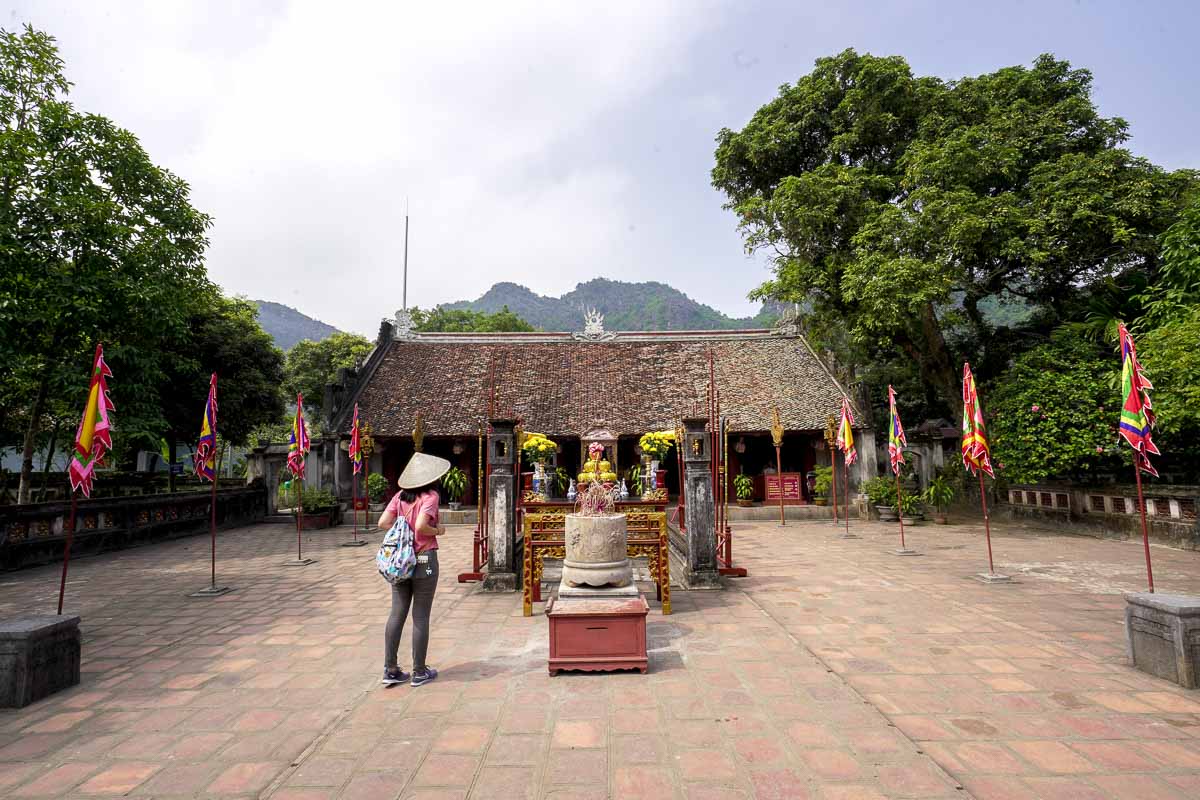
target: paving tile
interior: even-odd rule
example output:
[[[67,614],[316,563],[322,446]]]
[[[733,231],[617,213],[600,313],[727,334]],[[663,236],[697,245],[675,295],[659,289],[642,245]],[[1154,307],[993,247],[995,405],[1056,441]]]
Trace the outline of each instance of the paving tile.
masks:
[[[133,762],[122,762],[113,765],[95,775],[80,786],[78,791],[84,794],[122,795],[131,792],[161,768],[157,765]]]
[[[215,780],[205,789],[209,794],[223,795],[243,794],[261,791],[285,768],[284,764],[265,762],[245,762],[232,765],[221,772]]]
[[[98,765],[93,763],[69,763],[55,767],[10,793],[13,797],[20,797],[59,796],[65,794],[98,769]]]

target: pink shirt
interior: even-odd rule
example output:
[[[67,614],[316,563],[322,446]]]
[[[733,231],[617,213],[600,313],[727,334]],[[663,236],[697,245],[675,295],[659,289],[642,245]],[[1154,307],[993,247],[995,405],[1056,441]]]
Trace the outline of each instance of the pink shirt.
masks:
[[[400,493],[395,494],[387,507],[385,511],[404,517],[414,532],[414,547],[417,553],[438,548],[437,538],[433,536],[426,536],[417,530],[417,520],[422,511],[426,514],[432,526],[436,527],[438,523],[438,503],[439,497],[436,490],[430,490],[418,496],[412,504],[402,502]]]

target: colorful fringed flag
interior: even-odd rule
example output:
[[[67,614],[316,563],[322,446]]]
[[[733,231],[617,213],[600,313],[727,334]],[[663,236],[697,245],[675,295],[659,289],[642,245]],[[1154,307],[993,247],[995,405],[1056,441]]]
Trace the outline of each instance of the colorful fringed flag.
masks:
[[[991,477],[995,478],[991,460],[983,414],[979,402],[974,378],[969,363],[964,363],[963,376],[963,413],[961,450],[964,467],[973,474],[981,469]]]
[[[81,492],[85,497],[89,497],[92,488],[95,468],[112,445],[110,425],[108,412],[115,409],[108,395],[107,378],[113,376],[104,360],[102,347],[99,343],[96,348],[87,404],[78,429],[74,447],[75,453],[68,470],[72,490]]]
[[[298,393],[296,402],[297,406],[292,430],[289,441],[289,449],[287,460],[289,469],[294,477],[303,478],[305,470],[305,458],[309,450],[309,440],[303,414],[303,400],[302,395]]]
[[[351,437],[349,447],[349,457],[352,464],[354,474],[360,473],[363,467],[363,458],[361,450],[360,436],[359,415],[358,404],[356,403],[354,408],[352,426]]]
[[[900,465],[904,462],[903,447],[907,445],[906,436],[896,408],[894,388],[889,385],[888,394],[890,409],[890,425],[888,449],[890,462],[894,474],[899,475]]]
[[[1118,330],[1122,362],[1122,387],[1123,403],[1120,416],[1119,433],[1136,452],[1135,460],[1140,470],[1157,477],[1158,473],[1150,463],[1149,456],[1161,454],[1152,440],[1152,430],[1155,425],[1155,417],[1148,392],[1153,386],[1143,373],[1137,358],[1136,349],[1131,335],[1122,323],[1118,323]]]
[[[852,431],[854,420],[848,399],[844,397],[842,402],[840,422],[836,441],[837,447],[843,452],[846,465],[853,464],[856,460],[857,454],[854,443]]]
[[[203,415],[200,438],[195,451],[194,458],[195,470],[198,477],[212,481],[216,481],[217,429],[217,375],[214,371],[211,377],[209,391]]]

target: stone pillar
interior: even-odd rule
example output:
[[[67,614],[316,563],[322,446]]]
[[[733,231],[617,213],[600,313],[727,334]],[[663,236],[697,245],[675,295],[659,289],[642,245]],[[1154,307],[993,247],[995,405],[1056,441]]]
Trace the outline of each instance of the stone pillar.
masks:
[[[707,418],[689,418],[683,420],[685,432],[683,457],[685,466],[684,487],[685,496],[686,562],[682,582],[690,589],[720,588],[716,554],[715,508],[711,469],[710,435],[706,431]]]
[[[853,468],[850,473],[852,484],[852,488],[855,492],[855,503],[860,519],[870,519],[869,505],[864,494],[861,494],[861,487],[864,482],[880,474],[877,454],[875,433],[874,429],[864,428],[856,432],[858,456],[857,463],[857,472]]]
[[[515,478],[516,462],[515,420],[498,419],[490,421],[491,433],[487,440],[487,460],[491,470],[487,485],[488,543],[488,556],[487,573],[481,587],[483,591],[498,592],[517,591],[520,571],[520,556],[516,531],[516,492]]]

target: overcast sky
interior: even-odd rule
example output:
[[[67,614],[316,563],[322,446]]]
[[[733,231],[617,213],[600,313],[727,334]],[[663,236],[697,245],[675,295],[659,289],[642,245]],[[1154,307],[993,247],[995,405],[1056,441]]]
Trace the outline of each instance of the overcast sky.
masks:
[[[1028,62],[1046,51],[1094,71],[1100,111],[1130,120],[1135,151],[1167,167],[1200,166],[1200,63],[1196,43],[1200,4],[1193,2],[771,2],[423,2],[112,2],[34,0],[4,5],[9,29],[27,22],[57,37],[79,109],[103,114],[136,133],[154,160],[190,182],[196,207],[214,216],[208,272],[228,293],[283,302],[343,329],[374,335],[380,318],[400,307],[404,206],[410,206],[409,302],[421,306],[477,297],[497,280],[514,281],[556,296],[593,277],[663,281],[731,315],[755,313],[745,294],[767,277],[763,263],[744,256],[733,218],[709,183],[716,132],[723,127],[739,128],[785,84],[810,71],[814,59],[850,47],[880,55],[903,54],[917,73],[955,78]]]

